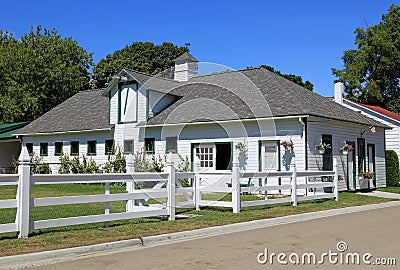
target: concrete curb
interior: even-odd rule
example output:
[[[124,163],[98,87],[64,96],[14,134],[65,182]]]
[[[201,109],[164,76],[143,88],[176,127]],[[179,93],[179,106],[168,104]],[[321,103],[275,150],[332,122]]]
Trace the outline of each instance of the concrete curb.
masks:
[[[400,201],[393,201],[384,203],[358,206],[320,211],[276,218],[252,221],[199,229],[193,230],[145,237],[138,239],[134,239],[87,246],[57,250],[26,254],[12,256],[0,257],[0,269],[12,269],[25,268],[29,266],[35,266],[53,262],[66,260],[96,253],[114,251],[129,248],[135,248],[165,244],[178,241],[182,241],[225,234],[281,225],[340,215],[364,211],[391,207],[396,206],[400,206]]]

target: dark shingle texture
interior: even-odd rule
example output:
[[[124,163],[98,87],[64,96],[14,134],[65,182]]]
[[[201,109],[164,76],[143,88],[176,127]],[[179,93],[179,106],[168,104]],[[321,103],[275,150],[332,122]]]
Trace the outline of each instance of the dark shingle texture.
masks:
[[[198,60],[189,53],[186,52],[184,53],[175,59],[174,62],[189,60],[193,62],[198,62]]]
[[[125,71],[134,78],[143,86],[147,89],[163,93],[167,93],[171,92],[171,90],[181,85],[182,83],[172,80],[160,77],[153,76],[140,72],[124,68]]]
[[[183,97],[165,110],[149,119],[147,123],[151,125],[230,120],[275,117],[308,115],[382,127],[387,127],[380,123],[359,113],[344,107],[322,96],[300,86],[278,75],[263,68],[257,68],[240,71],[226,72],[196,77],[170,91],[170,94]]]
[[[102,89],[97,90],[88,90],[79,92],[26,126],[17,132],[21,135],[25,134],[48,133],[57,132],[76,131],[100,129],[110,128],[113,126],[109,124],[108,102],[108,98],[101,95]]]

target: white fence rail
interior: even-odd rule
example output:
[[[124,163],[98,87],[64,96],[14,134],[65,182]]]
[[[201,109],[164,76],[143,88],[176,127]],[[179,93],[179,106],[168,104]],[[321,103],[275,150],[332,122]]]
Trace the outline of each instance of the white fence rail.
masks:
[[[201,206],[231,207],[234,213],[238,213],[242,207],[266,205],[289,202],[296,206],[298,201],[331,198],[338,200],[337,180],[338,180],[336,159],[334,162],[334,171],[297,171],[294,161],[290,172],[240,172],[237,161],[233,163],[232,171],[222,173],[176,172],[172,162],[168,163],[164,172],[160,173],[145,173],[133,172],[133,160],[129,159],[127,163],[127,173],[119,174],[89,174],[67,175],[30,175],[29,155],[24,147],[19,160],[18,175],[12,175],[0,174],[0,186],[17,186],[16,199],[0,200],[0,209],[11,208],[17,208],[15,223],[0,224],[0,233],[11,232],[19,232],[19,238],[27,238],[30,230],[73,225],[102,222],[107,226],[109,221],[158,216],[168,216],[169,220],[175,220],[175,208],[180,207],[194,207],[199,210]],[[56,206],[88,203],[104,203],[104,213],[94,215],[67,217],[44,220],[31,220],[30,215],[31,208],[36,207]],[[90,184],[99,183],[104,184],[104,193],[92,195],[49,197],[41,198],[32,198],[31,185],[83,184]],[[202,194],[211,192],[228,194],[232,195],[232,201],[221,201],[216,199],[202,200]],[[297,177],[332,177],[333,182],[315,183],[297,183]],[[126,193],[110,194],[110,183],[126,182]],[[110,205],[111,201],[122,201],[126,203],[125,212],[110,213]],[[246,201],[241,201],[240,193],[254,193],[264,195],[260,200]],[[286,177],[291,179],[291,184],[268,184],[268,178]],[[279,198],[270,198],[270,192],[286,190],[289,195]],[[316,188],[333,188],[334,193],[326,193],[316,192]],[[158,204],[148,204],[149,199],[160,199]],[[256,183],[261,178],[262,185],[250,185],[249,179]],[[184,179],[191,185],[183,187],[180,179]],[[307,190],[306,194],[298,194],[297,189]],[[177,194],[180,199],[176,201]],[[144,186],[140,189],[139,184]],[[213,179],[209,184],[209,179]]]

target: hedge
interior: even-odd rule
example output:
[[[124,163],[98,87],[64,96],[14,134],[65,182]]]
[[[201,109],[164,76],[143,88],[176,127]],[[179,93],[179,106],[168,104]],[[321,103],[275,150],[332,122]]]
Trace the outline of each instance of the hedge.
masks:
[[[387,186],[399,186],[400,179],[399,158],[397,154],[394,150],[386,150],[386,156],[385,154],[386,164],[386,182]]]

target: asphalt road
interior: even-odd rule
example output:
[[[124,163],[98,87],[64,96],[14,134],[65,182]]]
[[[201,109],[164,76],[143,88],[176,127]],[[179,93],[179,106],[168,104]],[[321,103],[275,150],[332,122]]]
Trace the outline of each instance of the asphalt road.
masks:
[[[400,269],[400,207],[392,207],[382,209],[372,210],[303,222],[289,224],[266,228],[172,243],[93,255],[80,257],[73,261],[67,261],[30,269],[53,270],[67,270],[94,269],[98,270],[165,269],[308,269]],[[376,258],[383,258],[380,262],[393,263],[390,258],[396,258],[397,266],[382,266],[376,264]],[[271,265],[271,253],[283,253],[280,258],[286,265],[278,263],[278,255],[272,257],[273,261]],[[306,253],[315,253],[317,264],[309,264],[308,257],[313,262],[312,255],[304,255]],[[268,261],[264,264],[259,263],[257,257],[261,261],[265,260],[265,249],[268,249]],[[359,255],[361,265],[353,265],[353,259],[357,262],[355,252]],[[363,255],[369,252],[371,256],[365,255],[364,260],[372,264],[366,265],[363,261]],[[295,265],[296,255],[299,255],[299,265]],[[307,263],[302,263],[302,255]],[[338,247],[338,242],[344,242]],[[328,253],[327,255],[320,257],[324,253]],[[343,264],[339,261],[343,257]],[[346,265],[346,258],[350,263]],[[332,253],[338,253],[337,257]]]

